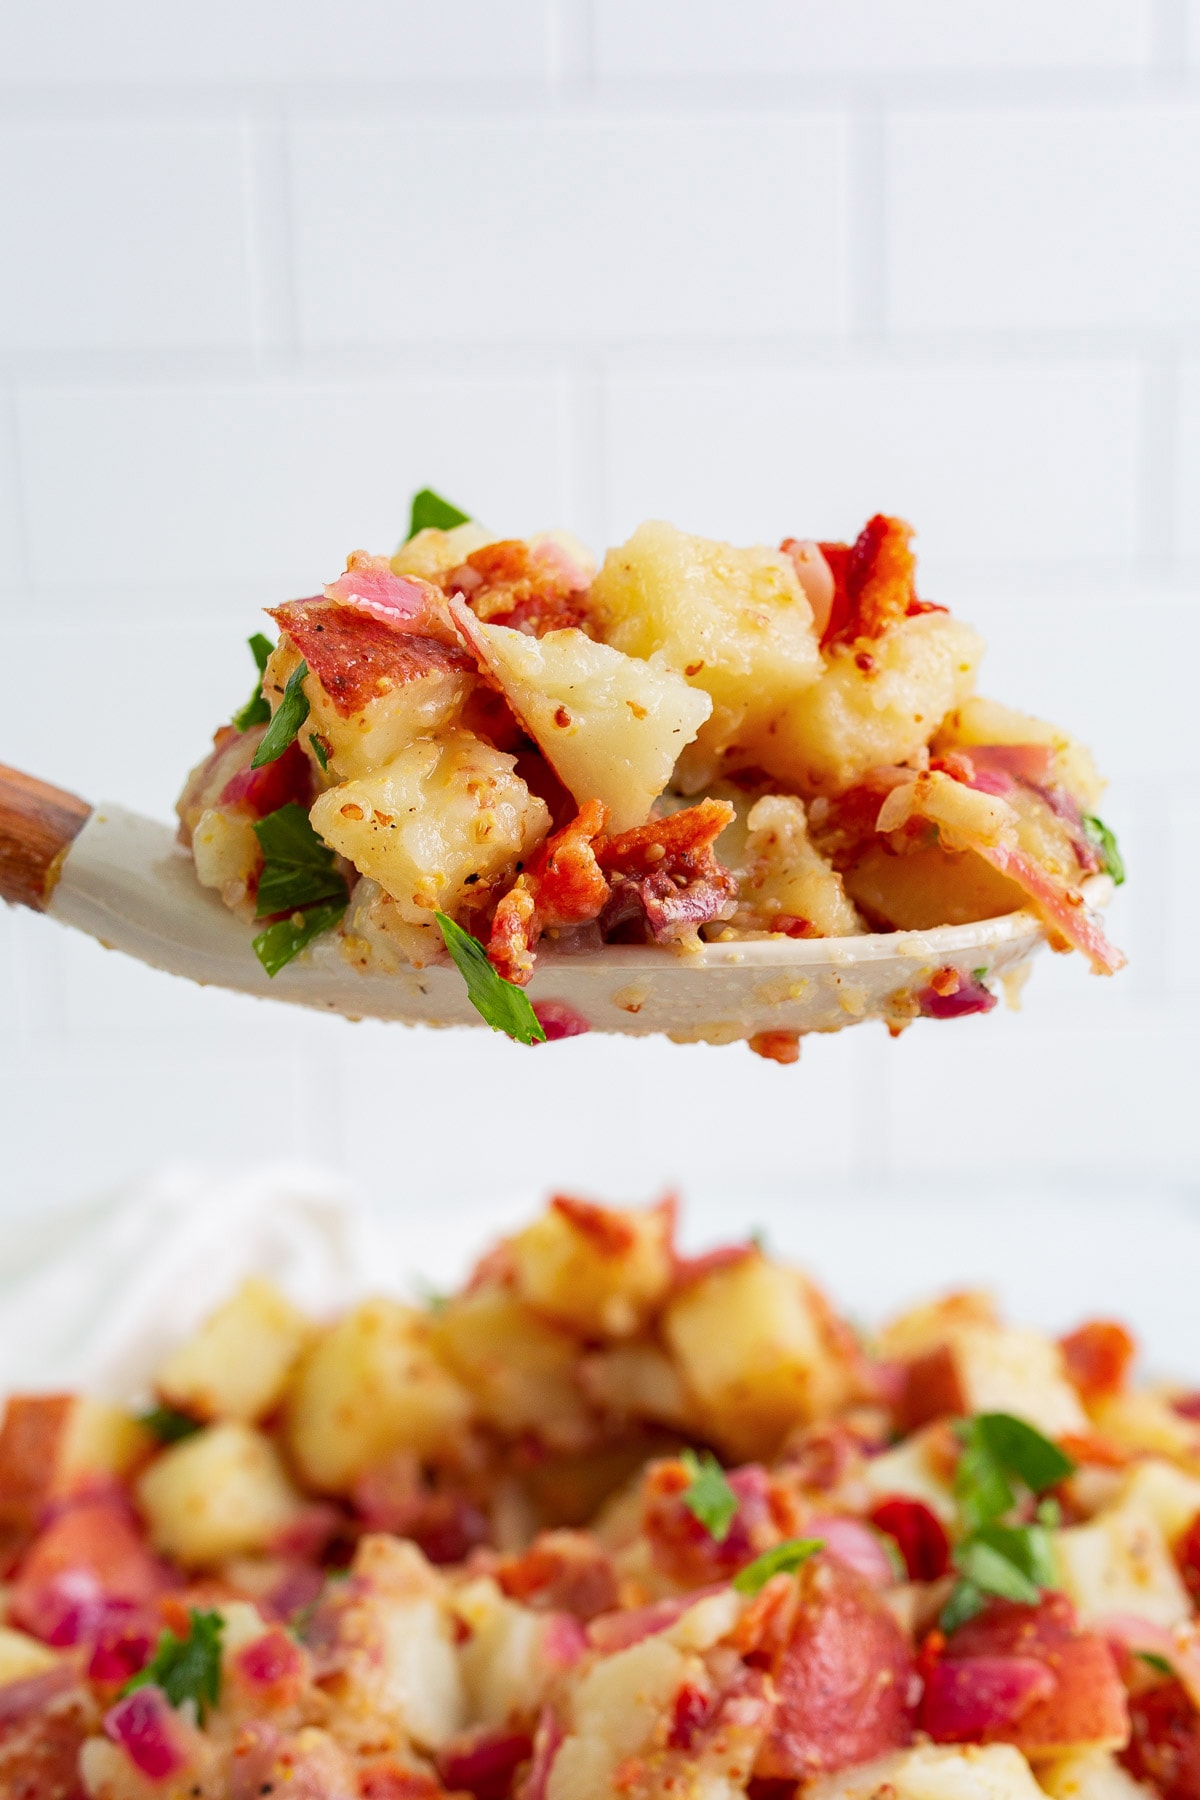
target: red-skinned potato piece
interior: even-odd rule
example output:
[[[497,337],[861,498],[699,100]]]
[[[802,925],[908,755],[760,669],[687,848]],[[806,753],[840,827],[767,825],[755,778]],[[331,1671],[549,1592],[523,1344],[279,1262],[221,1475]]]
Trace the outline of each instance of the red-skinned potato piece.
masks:
[[[275,760],[258,768],[247,767],[234,774],[220,792],[218,804],[228,808],[241,807],[260,819],[291,802],[310,807],[313,797],[313,783],[310,765],[297,738]]]
[[[1089,1746],[1119,1748],[1128,1740],[1129,1722],[1125,1691],[1112,1650],[1102,1636],[1078,1630],[1072,1605],[1061,1593],[1046,1594],[1036,1608],[1001,1600],[993,1600],[979,1616],[952,1633],[943,1652],[947,1661],[976,1657],[1029,1657],[1042,1663],[1054,1677],[1054,1692],[1033,1704],[1010,1726],[998,1725],[987,1739],[1012,1743],[1026,1755],[1049,1755]]]
[[[23,1559],[8,1595],[8,1614],[13,1622],[37,1635],[52,1635],[70,1612],[113,1601],[135,1606],[154,1600],[170,1586],[170,1575],[147,1549],[125,1505],[117,1498],[104,1498],[71,1505],[55,1517],[39,1535]]]
[[[474,675],[474,662],[461,647],[390,624],[379,616],[338,600],[312,599],[289,602],[268,611],[308,665],[337,712],[345,719],[364,709],[370,702],[433,671]]]
[[[896,1404],[897,1428],[905,1435],[936,1419],[961,1416],[969,1410],[967,1396],[959,1374],[957,1361],[953,1349],[947,1345],[940,1345],[903,1365],[899,1397]]]
[[[914,1664],[905,1636],[889,1610],[862,1578],[824,1557],[817,1557],[800,1571],[797,1602],[788,1639],[770,1667],[778,1698],[756,1765],[756,1774],[765,1778],[802,1780],[816,1773],[851,1766],[907,1745],[911,1737]]]
[[[1119,1754],[1119,1760],[1135,1779],[1150,1784],[1164,1800],[1200,1800],[1200,1716],[1180,1682],[1172,1680],[1158,1684],[1129,1701],[1131,1728],[1129,1744]]]
[[[62,1435],[75,1401],[68,1394],[10,1397],[0,1429],[0,1576],[7,1573],[34,1534],[38,1517],[51,1489]]]
[[[1050,1699],[1056,1690],[1056,1678],[1041,1659],[1021,1656],[979,1656],[938,1662],[926,1677],[920,1716],[921,1726],[936,1743],[988,1742],[1010,1733],[1035,1704]]]

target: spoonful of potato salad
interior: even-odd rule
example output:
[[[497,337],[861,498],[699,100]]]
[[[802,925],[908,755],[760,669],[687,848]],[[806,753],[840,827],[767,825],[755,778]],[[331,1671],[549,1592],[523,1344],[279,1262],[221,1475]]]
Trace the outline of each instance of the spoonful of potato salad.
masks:
[[[1080,950],[1097,974],[1123,966],[1094,913],[1124,876],[1115,840],[1096,813],[1102,786],[1088,750],[1061,730],[975,693],[982,639],[944,607],[918,598],[909,525],[877,514],[851,545],[785,537],[778,548],[732,546],[648,521],[597,566],[567,533],[502,539],[427,489],[414,498],[410,536],[391,558],[358,551],[322,593],[267,608],[278,634],[249,640],[258,673],[251,695],[188,778],[178,801],[179,833],[113,806],[94,807],[13,771],[0,771],[0,891],[156,966],[201,981],[347,1014],[443,1025],[486,1023],[525,1043],[593,1030],[711,1042],[745,1041],[777,1061],[795,1061],[801,1035],[880,1018],[896,1033],[917,1017],[952,1018],[993,1008],[997,981],[1020,978],[1038,946]]]

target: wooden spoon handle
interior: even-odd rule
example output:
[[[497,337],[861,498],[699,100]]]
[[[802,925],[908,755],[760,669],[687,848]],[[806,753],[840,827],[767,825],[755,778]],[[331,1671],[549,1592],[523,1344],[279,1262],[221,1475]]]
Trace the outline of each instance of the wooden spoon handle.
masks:
[[[91,806],[79,797],[0,764],[0,899],[44,911],[53,891],[65,853],[92,812]]]

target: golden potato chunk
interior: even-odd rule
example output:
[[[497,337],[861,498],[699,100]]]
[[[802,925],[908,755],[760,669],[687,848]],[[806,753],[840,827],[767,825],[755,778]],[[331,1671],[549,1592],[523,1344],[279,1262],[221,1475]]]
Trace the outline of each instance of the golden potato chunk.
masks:
[[[1161,1527],[1150,1511],[1135,1503],[1109,1508],[1087,1523],[1053,1532],[1052,1545],[1060,1586],[1072,1601],[1083,1624],[1095,1623],[1109,1614],[1128,1613],[1167,1627],[1191,1617],[1191,1604]]]
[[[476,885],[500,880],[545,837],[550,825],[550,811],[515,772],[515,760],[464,731],[452,730],[439,737],[418,739],[369,776],[343,783],[318,797],[309,816],[320,837],[393,896],[404,922],[424,924],[435,909],[453,914]]]
[[[469,556],[495,539],[495,535],[472,519],[448,530],[432,527],[421,530],[403,544],[390,559],[391,571],[397,575],[413,575],[432,581],[465,563]]]
[[[739,883],[739,909],[734,922],[743,928],[789,931],[798,936],[829,937],[861,934],[863,924],[844,888],[842,878],[810,843],[803,801],[793,796],[767,795],[757,800],[749,812],[743,858],[737,872]]]
[[[712,701],[659,659],[645,661],[593,640],[579,629],[554,630],[538,638],[505,626],[483,624],[462,604],[455,610],[461,629],[504,693],[513,710],[579,805],[597,798],[608,808],[610,829],[617,833],[645,823],[653,802],[667,784],[680,753],[695,736],[712,709]]]
[[[792,1427],[824,1414],[847,1395],[848,1373],[827,1339],[822,1308],[802,1276],[751,1254],[690,1284],[669,1303],[663,1318],[663,1333],[688,1386],[702,1410],[709,1435],[731,1455],[744,1459],[772,1454]]]
[[[832,646],[821,679],[779,714],[759,747],[758,761],[771,774],[811,794],[840,792],[854,785],[872,768],[906,761],[926,745],[947,713],[968,696],[985,645],[972,628],[944,613],[924,613],[901,619],[877,639]]]
[[[183,1344],[170,1355],[158,1371],[155,1385],[162,1398],[170,1405],[206,1420],[235,1419],[251,1422],[267,1415],[282,1399],[290,1374],[314,1328],[272,1283],[260,1278],[250,1278]]]
[[[1088,811],[1096,807],[1105,786],[1097,771],[1090,749],[1054,725],[981,696],[973,696],[956,705],[943,722],[933,742],[937,751],[986,745],[1008,746],[1025,745],[1046,745],[1053,750],[1054,773]]]
[[[516,1296],[504,1290],[482,1289],[451,1299],[430,1323],[435,1347],[471,1394],[481,1417],[504,1431],[536,1433],[550,1442],[568,1447],[586,1436],[586,1410],[574,1377],[579,1345],[570,1335],[538,1316]]]
[[[519,1295],[532,1307],[586,1336],[628,1337],[641,1329],[649,1314],[665,1296],[672,1281],[671,1220],[666,1208],[620,1212],[560,1197],[536,1221],[508,1242]]]
[[[154,1547],[188,1567],[209,1566],[233,1556],[265,1551],[300,1512],[303,1502],[289,1480],[275,1448],[263,1434],[243,1422],[225,1421],[205,1428],[162,1452],[141,1476],[135,1492]]]
[[[423,1314],[384,1298],[362,1303],[319,1339],[306,1356],[288,1394],[285,1425],[287,1447],[305,1483],[327,1493],[348,1493],[359,1475],[397,1449],[407,1449],[424,1456],[454,1442],[464,1430],[472,1408],[467,1394],[434,1353]]]
[[[752,761],[772,720],[822,675],[822,663],[810,605],[789,557],[769,548],[742,548],[684,533],[664,522],[643,523],[625,545],[609,552],[591,590],[591,606],[605,640],[629,655],[646,658],[660,651],[665,662],[711,696],[715,708],[697,743],[716,757],[724,747],[736,742]]]
[[[0,1687],[44,1672],[55,1667],[60,1658],[42,1642],[17,1629],[0,1626]]]

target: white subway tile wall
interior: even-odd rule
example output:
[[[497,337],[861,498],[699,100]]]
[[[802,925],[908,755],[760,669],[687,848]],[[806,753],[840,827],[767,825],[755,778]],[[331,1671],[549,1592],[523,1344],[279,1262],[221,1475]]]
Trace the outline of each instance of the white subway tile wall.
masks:
[[[635,1196],[674,1183],[698,1193],[965,1184],[982,1163],[998,1178],[1188,1186],[1200,1173],[1194,1115],[1199,737],[1194,726],[1200,618],[1200,0],[568,0],[216,1],[200,9],[144,0],[60,1],[0,11],[0,760],[167,817],[181,776],[246,687],[258,607],[320,586],[351,547],[390,548],[414,488],[428,482],[513,532],[562,523],[602,548],[647,515],[754,542],[794,532],[849,535],[878,507],[907,514],[919,528],[924,588],[977,622],[991,640],[985,687],[1080,730],[1113,780],[1105,806],[1133,869],[1111,917],[1132,967],[1112,984],[1046,956],[1017,1015],[808,1042],[799,1068],[778,1069],[744,1050],[578,1040],[528,1053],[480,1033],[419,1034],[304,1015],[155,976],[28,914],[0,912],[0,1197],[14,1209],[97,1190],[171,1157],[225,1164],[305,1154],[343,1166],[369,1190],[412,1205],[558,1185]]]

